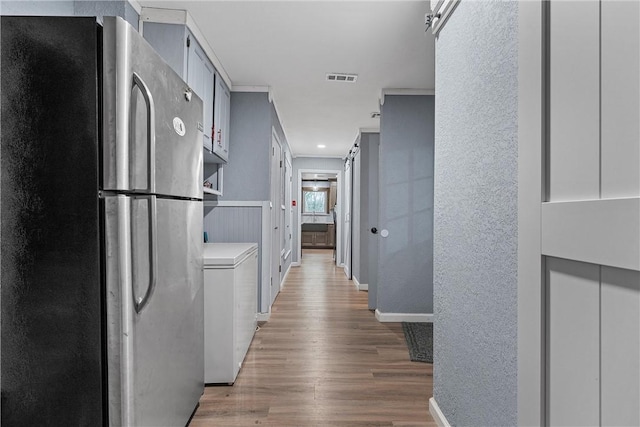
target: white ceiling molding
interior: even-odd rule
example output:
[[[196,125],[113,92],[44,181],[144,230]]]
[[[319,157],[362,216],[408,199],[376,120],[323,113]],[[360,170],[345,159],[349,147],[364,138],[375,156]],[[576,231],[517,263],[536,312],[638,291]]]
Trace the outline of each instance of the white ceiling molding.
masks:
[[[140,13],[140,23],[149,22],[186,25],[193,34],[198,42],[212,62],[216,70],[229,88],[233,87],[231,80],[219,59],[203,34],[191,16],[186,10],[157,8],[149,7],[142,7]],[[141,33],[143,33],[143,25],[140,25]]]
[[[144,22],[152,22],[172,24],[178,24],[187,25],[187,11],[185,10],[142,7],[140,15],[140,19]]]
[[[462,0],[431,0],[431,6],[432,10],[430,23],[434,36],[437,36],[439,32],[444,26],[446,22],[453,12],[458,4]]]
[[[435,95],[435,89],[382,89],[380,97],[380,105],[384,105],[385,96],[392,95],[403,95],[401,96],[408,95],[406,96],[415,95]]]
[[[269,101],[273,106],[276,112],[276,114],[280,123],[281,128],[284,135],[285,142],[291,153],[291,156],[294,157],[293,150],[291,146],[287,135],[286,130],[282,116],[281,116],[276,103],[272,96],[274,91],[270,90],[269,89],[268,95],[269,93]]]
[[[365,133],[379,133],[380,131],[379,127],[377,128],[360,128],[359,130],[360,134]]]
[[[142,10],[142,6],[135,0],[128,0],[128,2],[134,9],[138,14],[139,15],[141,15]]]
[[[360,139],[362,134],[365,133],[379,133],[380,131],[379,127],[362,127],[364,128],[359,128],[357,133],[354,139],[354,144],[358,142]]]
[[[235,92],[270,92],[270,87],[268,86],[252,85],[234,85],[231,90]]]

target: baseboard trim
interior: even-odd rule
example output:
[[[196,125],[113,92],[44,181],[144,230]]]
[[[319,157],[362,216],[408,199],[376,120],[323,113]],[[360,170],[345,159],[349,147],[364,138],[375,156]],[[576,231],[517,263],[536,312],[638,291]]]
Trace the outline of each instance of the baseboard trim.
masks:
[[[270,318],[271,313],[269,312],[267,313],[257,313],[257,321],[260,322],[267,322]]]
[[[357,290],[360,291],[368,291],[368,284],[360,284],[357,278],[358,277],[352,276],[352,279]]]
[[[437,403],[432,396],[429,400],[429,411],[434,420],[439,427],[451,427],[450,423],[449,423],[444,415],[440,409]]]
[[[375,309],[375,316],[378,321],[382,323],[387,322],[422,322],[433,323],[433,314],[429,313],[384,313],[379,311],[379,309]]]
[[[301,266],[301,262],[293,262],[289,265],[292,267],[299,267]]]
[[[291,265],[290,263],[289,267],[282,278],[280,285],[280,290],[282,291],[284,287],[287,277],[291,269]]]

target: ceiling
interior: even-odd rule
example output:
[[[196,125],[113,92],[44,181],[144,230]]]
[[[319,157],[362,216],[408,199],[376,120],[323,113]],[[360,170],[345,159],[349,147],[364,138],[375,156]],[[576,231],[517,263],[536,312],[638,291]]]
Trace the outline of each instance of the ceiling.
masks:
[[[425,33],[424,15],[429,9],[429,1],[309,1],[305,0],[275,1],[191,1],[137,0],[142,6],[181,9],[188,11],[220,61],[234,86],[269,86],[288,141],[294,156],[345,157],[361,128],[379,128],[379,118],[371,118],[371,113],[379,111],[379,98],[382,89],[434,89],[434,38],[430,31]],[[326,81],[326,73],[358,74],[357,81],[353,83]]]

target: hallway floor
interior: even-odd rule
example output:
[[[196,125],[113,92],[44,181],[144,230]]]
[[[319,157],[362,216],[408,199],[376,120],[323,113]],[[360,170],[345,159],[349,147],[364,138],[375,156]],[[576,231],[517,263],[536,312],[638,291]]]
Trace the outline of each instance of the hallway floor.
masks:
[[[286,426],[437,426],[428,412],[428,400],[432,395],[433,365],[410,361],[400,323],[379,323],[367,306],[367,292],[357,292],[352,282],[346,279],[344,272],[333,264],[331,250],[304,250],[302,267],[292,267],[282,290],[272,308],[271,318],[256,334],[235,384],[231,386],[211,386],[206,388],[198,409],[190,425],[194,427],[209,426],[250,426],[255,425]]]

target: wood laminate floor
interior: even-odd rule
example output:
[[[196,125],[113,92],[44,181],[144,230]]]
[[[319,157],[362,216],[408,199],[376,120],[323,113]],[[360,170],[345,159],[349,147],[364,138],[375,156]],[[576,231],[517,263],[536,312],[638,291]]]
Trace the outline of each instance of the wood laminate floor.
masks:
[[[428,400],[432,395],[432,364],[410,362],[400,323],[379,323],[367,306],[367,293],[357,291],[352,282],[347,280],[343,270],[334,266],[331,250],[304,250],[302,266],[291,268],[283,289],[273,305],[270,319],[256,334],[234,386],[211,386],[206,388],[198,409],[190,425],[194,427],[211,426],[417,426],[437,426],[428,412]]]

